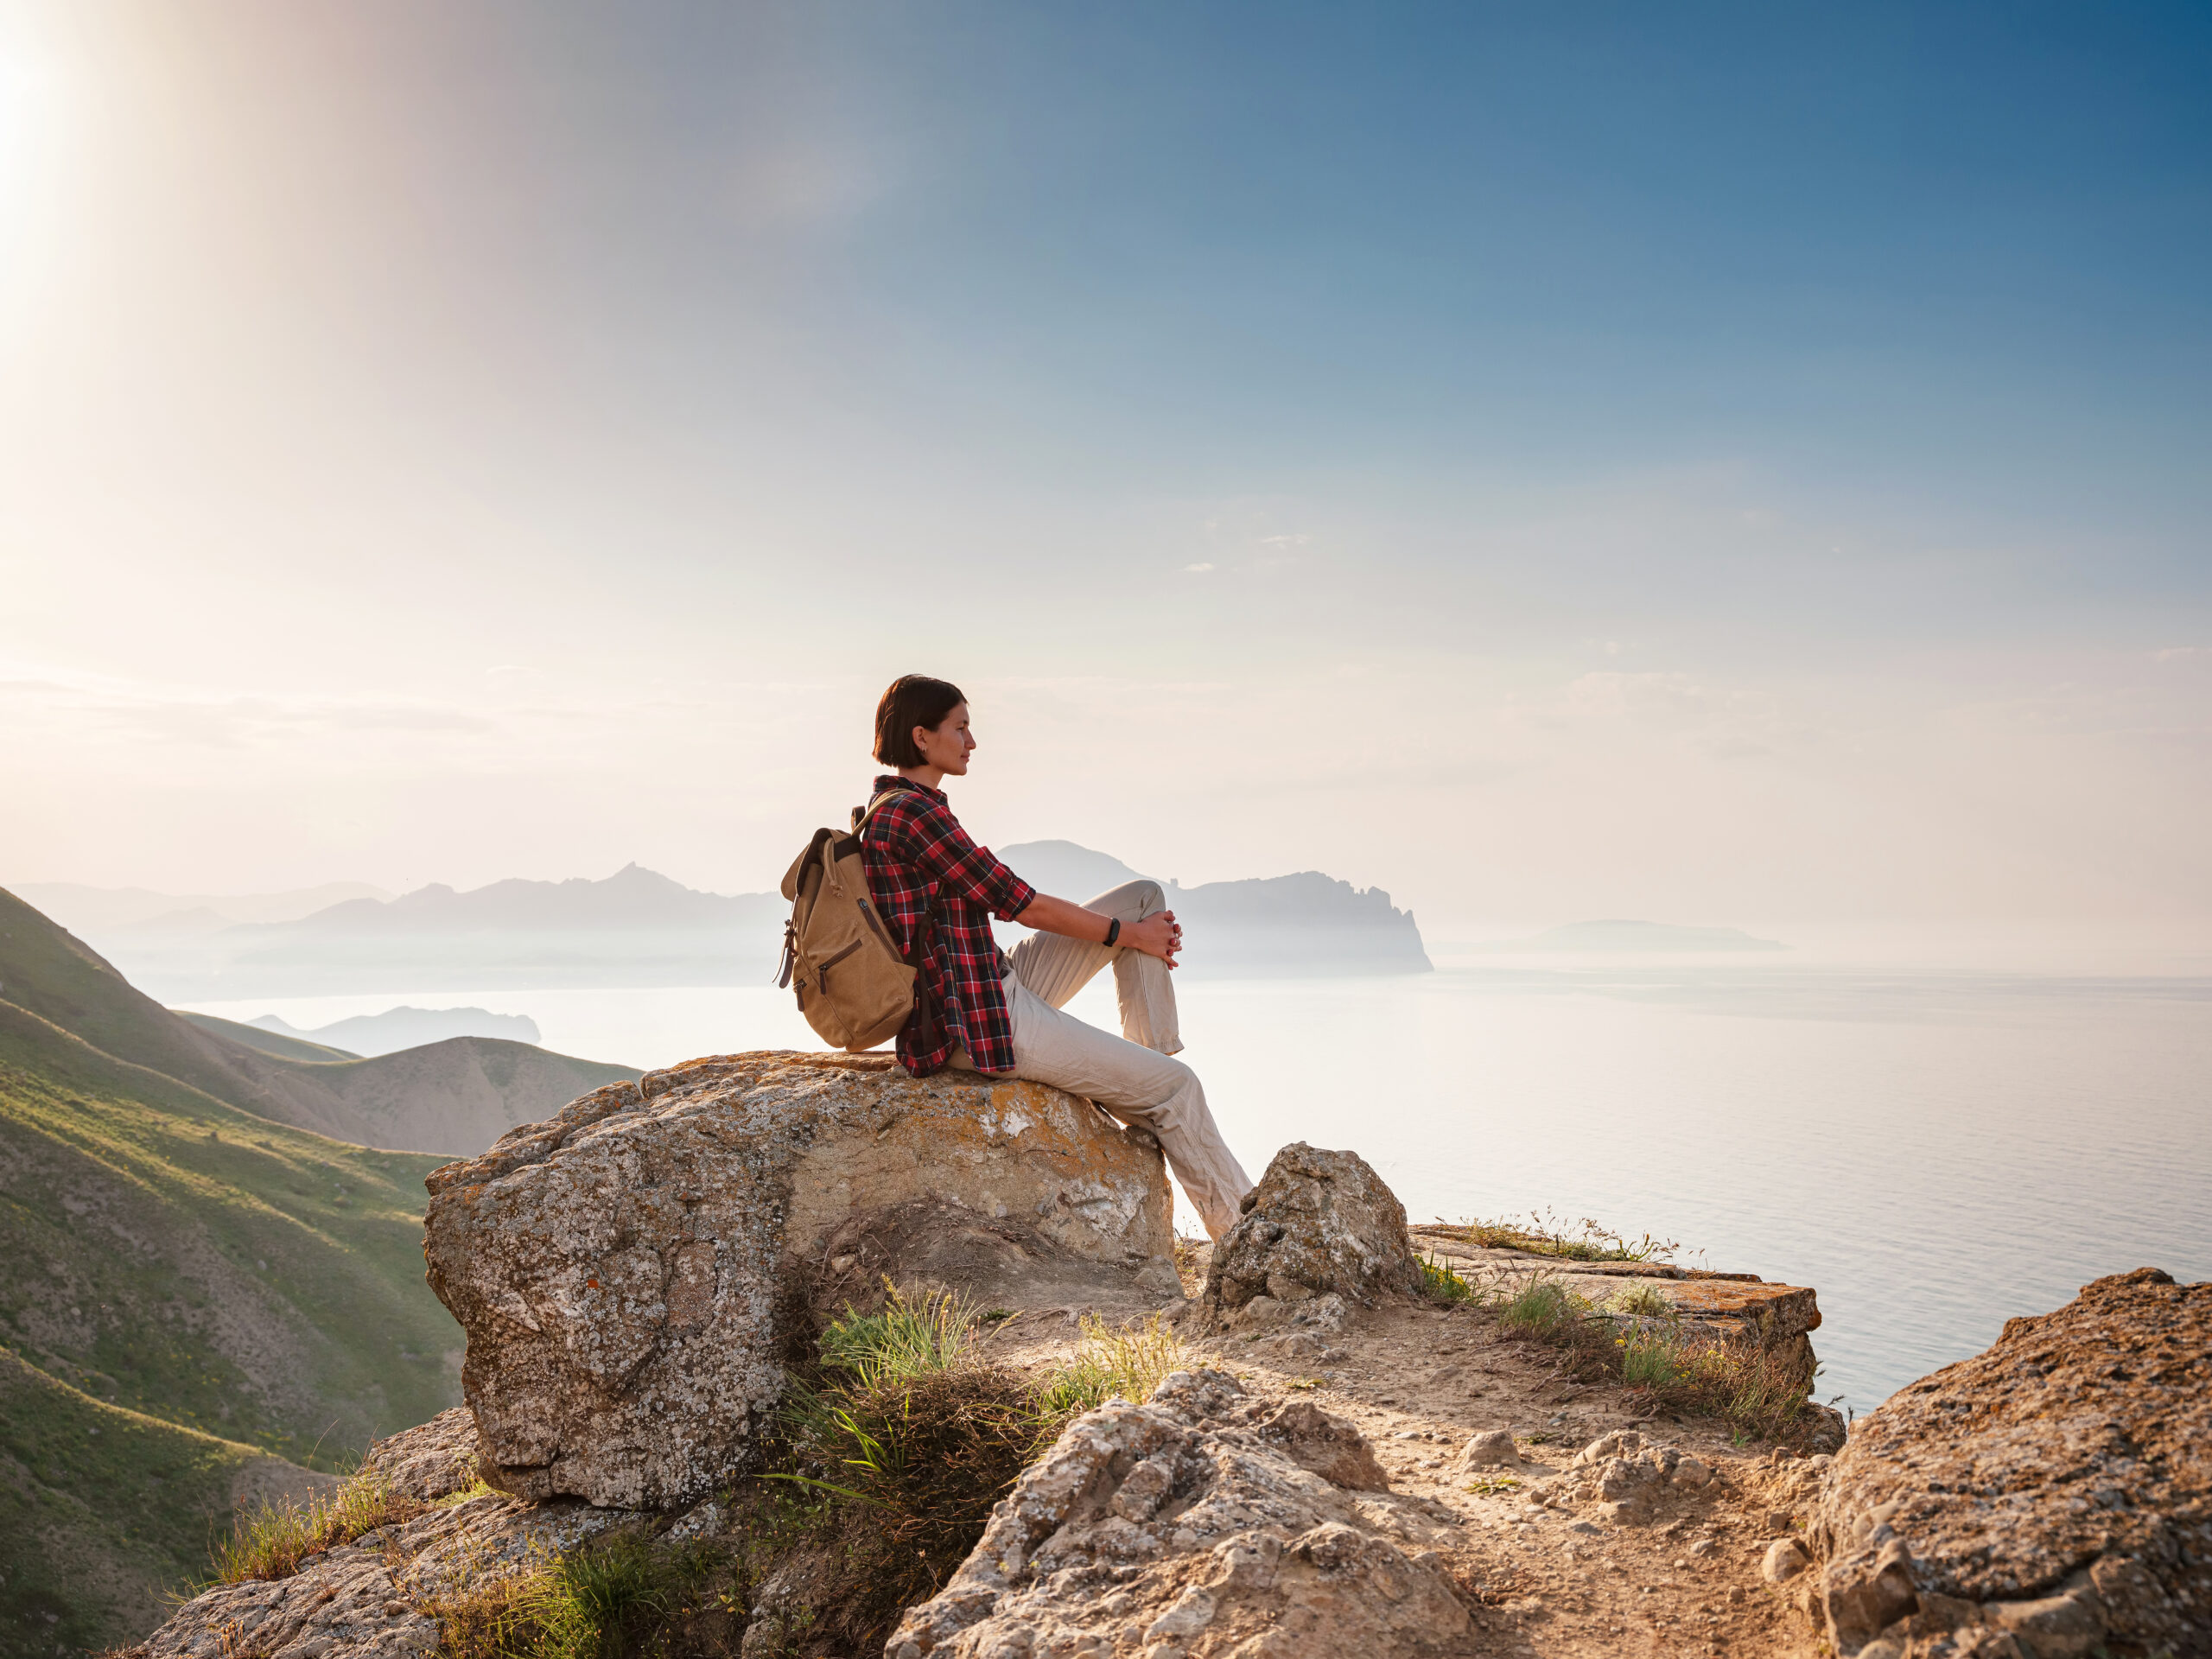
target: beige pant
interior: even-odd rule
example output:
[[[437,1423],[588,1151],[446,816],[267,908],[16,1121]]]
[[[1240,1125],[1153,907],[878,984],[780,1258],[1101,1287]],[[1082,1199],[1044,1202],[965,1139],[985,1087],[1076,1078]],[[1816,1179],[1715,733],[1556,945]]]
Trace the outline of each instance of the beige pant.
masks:
[[[1220,1135],[1195,1072],[1171,1056],[1181,1048],[1171,973],[1164,963],[1142,952],[1039,932],[1022,941],[1011,954],[1007,988],[1017,1077],[1047,1084],[1091,1100],[1122,1122],[1141,1125],[1158,1138],[1169,1164],[1213,1238],[1219,1239],[1237,1219],[1239,1201],[1253,1185]],[[1063,1006],[1109,962],[1114,969],[1123,1038],[1116,1038],[1065,1013]],[[1141,880],[1124,884],[1087,902],[1084,908],[1128,924],[1154,915],[1166,907],[1157,883]]]

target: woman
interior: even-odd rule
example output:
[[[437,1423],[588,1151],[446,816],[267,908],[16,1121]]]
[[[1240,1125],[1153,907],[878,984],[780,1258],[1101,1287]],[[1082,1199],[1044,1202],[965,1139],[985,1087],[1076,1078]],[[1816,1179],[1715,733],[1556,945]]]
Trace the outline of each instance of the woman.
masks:
[[[918,963],[933,1007],[919,1007],[897,1037],[897,1056],[912,1076],[925,1076],[947,1066],[1036,1080],[1090,1099],[1119,1118],[1152,1131],[1211,1236],[1218,1239],[1236,1220],[1250,1181],[1221,1138],[1194,1072],[1170,1057],[1181,1048],[1171,973],[1182,934],[1156,882],[1133,880],[1081,906],[1038,893],[965,835],[939,786],[945,777],[965,776],[975,744],[964,696],[949,682],[909,675],[893,683],[877,708],[874,757],[894,772],[875,779],[876,803],[860,834],[873,899],[902,951]],[[1114,969],[1124,1038],[1116,1038],[1064,1013],[1064,1005],[1109,962]],[[1007,957],[998,950],[989,926],[992,915],[1038,930]]]

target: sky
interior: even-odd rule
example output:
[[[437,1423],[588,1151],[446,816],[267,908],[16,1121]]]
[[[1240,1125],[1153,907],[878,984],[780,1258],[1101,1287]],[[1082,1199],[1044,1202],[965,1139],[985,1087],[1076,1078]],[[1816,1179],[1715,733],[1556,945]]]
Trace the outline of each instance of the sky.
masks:
[[[807,831],[866,796],[873,702],[895,673],[934,672],[967,690],[982,747],[955,807],[988,844],[1063,836],[1185,883],[1311,868],[1388,889],[1435,936],[1611,916],[1777,929],[1965,930],[2203,942],[2212,929],[2212,15],[2191,6],[796,3],[0,3],[0,879],[215,892],[605,875],[631,860],[717,892],[770,887]]]

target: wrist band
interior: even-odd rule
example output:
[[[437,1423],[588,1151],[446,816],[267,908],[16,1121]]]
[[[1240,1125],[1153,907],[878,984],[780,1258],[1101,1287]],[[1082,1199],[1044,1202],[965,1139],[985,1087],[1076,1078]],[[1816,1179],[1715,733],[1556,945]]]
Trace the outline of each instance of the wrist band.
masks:
[[[1120,918],[1110,919],[1109,930],[1103,943],[1108,947],[1113,947],[1116,943],[1121,928]]]

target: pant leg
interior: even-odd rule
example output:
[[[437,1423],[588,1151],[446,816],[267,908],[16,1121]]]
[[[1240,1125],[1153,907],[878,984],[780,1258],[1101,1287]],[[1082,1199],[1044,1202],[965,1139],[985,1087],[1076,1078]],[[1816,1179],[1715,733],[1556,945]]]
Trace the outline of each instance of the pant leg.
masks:
[[[1060,1009],[1104,966],[1112,963],[1124,1039],[1169,1056],[1183,1048],[1170,969],[1165,963],[1141,951],[1077,940],[1059,935],[1038,932],[1021,941],[1008,957],[1014,976],[1051,1008]],[[1083,908],[1127,924],[1154,917],[1166,908],[1165,894],[1158,883],[1141,880],[1122,885],[1086,902]]]
[[[1238,1217],[1240,1200],[1253,1185],[1220,1135],[1198,1080],[1189,1065],[1097,1029],[1057,1008],[1010,976],[1007,990],[1014,1028],[1016,1076],[1051,1084],[1092,1100],[1123,1122],[1141,1124],[1158,1138],[1170,1166],[1213,1238],[1220,1239]]]

